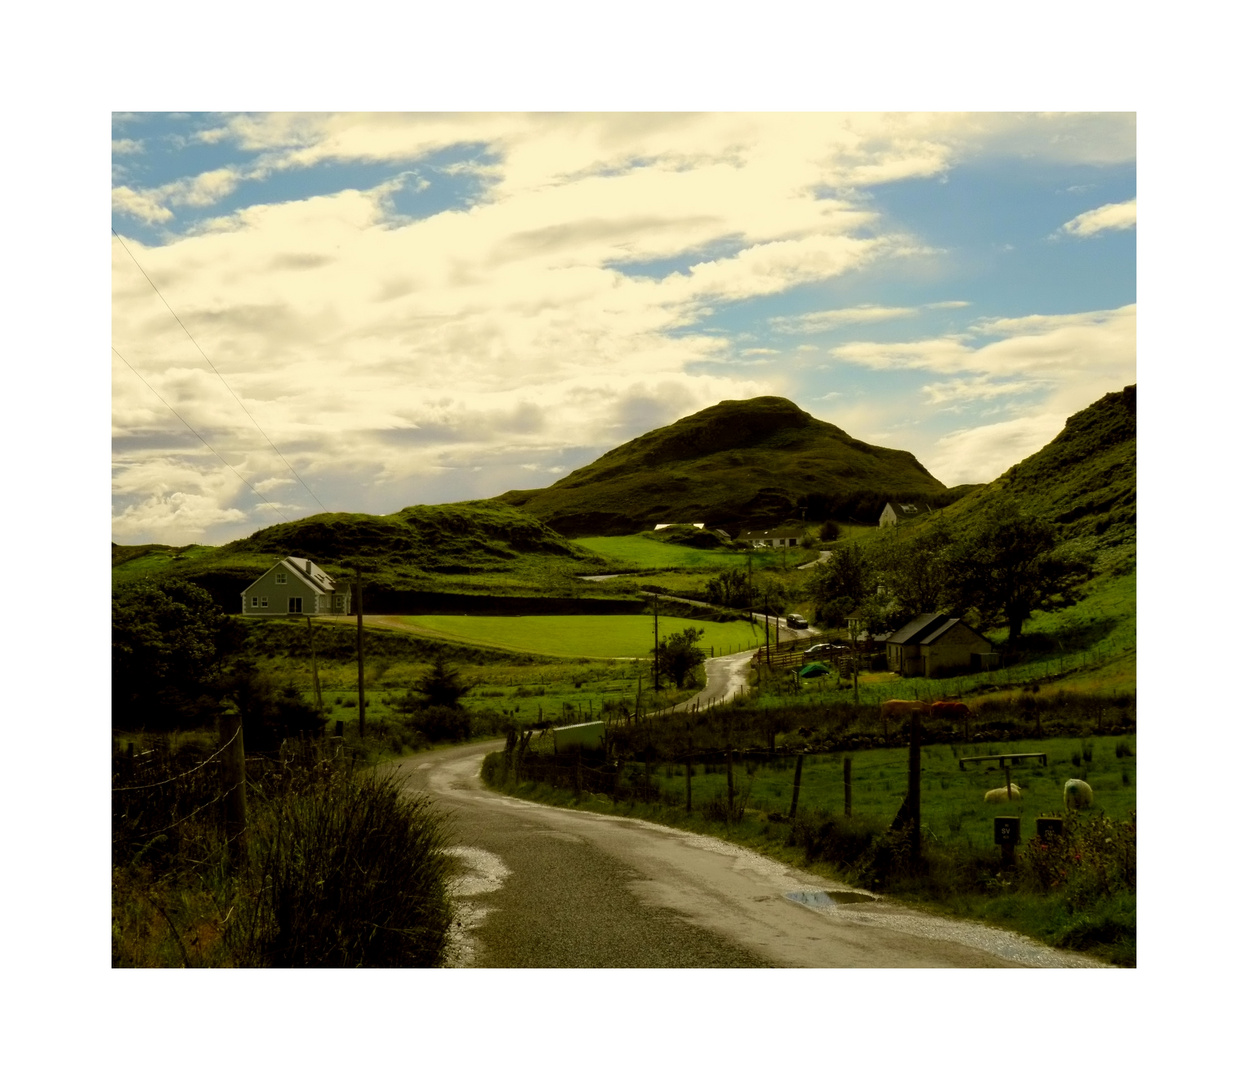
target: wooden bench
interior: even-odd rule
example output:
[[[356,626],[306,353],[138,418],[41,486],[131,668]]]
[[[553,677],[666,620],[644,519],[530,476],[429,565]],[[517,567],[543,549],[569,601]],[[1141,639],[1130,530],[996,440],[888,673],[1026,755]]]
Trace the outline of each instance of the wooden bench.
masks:
[[[970,762],[997,761],[1003,769],[1007,760],[1012,764],[1016,765],[1025,760],[1038,759],[1041,765],[1047,765],[1047,752],[1038,753],[1009,753],[963,757],[959,758],[959,765],[961,769],[965,770],[965,763]]]

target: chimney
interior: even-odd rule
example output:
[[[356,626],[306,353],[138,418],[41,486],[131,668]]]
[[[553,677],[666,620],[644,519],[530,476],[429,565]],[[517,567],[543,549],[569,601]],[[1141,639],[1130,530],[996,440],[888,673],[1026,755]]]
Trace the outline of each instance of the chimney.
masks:
[[[305,560],[305,573],[309,576],[311,576],[311,564],[310,560]]]

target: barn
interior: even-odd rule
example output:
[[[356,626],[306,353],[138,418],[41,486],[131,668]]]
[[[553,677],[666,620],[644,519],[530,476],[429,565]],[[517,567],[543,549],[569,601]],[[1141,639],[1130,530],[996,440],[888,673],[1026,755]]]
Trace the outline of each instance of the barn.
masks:
[[[973,668],[984,663],[982,657],[992,653],[993,644],[962,620],[938,613],[920,615],[890,636],[885,643],[889,670],[905,675],[933,677]]]
[[[326,614],[350,614],[351,607],[350,585],[336,583],[331,577],[309,560],[288,557],[279,561],[242,592],[242,612],[249,615]]]

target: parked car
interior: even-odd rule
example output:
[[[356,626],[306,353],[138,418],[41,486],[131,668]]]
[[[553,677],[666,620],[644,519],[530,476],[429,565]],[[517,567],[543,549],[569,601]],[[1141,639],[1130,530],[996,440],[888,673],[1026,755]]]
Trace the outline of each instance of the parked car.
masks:
[[[811,659],[833,655],[847,650],[847,646],[841,644],[824,642],[812,646],[803,651],[805,656]]]
[[[806,619],[799,614],[794,613],[786,616],[786,625],[791,629],[807,629],[809,625]]]

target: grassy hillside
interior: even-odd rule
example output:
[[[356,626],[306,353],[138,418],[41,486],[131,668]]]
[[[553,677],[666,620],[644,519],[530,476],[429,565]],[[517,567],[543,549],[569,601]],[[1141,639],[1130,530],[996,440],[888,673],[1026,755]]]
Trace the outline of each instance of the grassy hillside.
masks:
[[[727,401],[630,441],[545,489],[507,492],[498,501],[524,509],[568,537],[633,533],[661,522],[695,521],[734,530],[773,525],[787,519],[817,521],[846,516],[877,518],[885,498],[913,498],[947,503],[947,489],[909,453],[861,443],[833,425],[814,418],[783,398],[765,397],[742,401]]]
[[[1090,538],[1107,563],[1133,562],[1136,537],[1136,386],[1106,396],[1068,419],[1062,432],[1038,452],[1006,471],[1002,476],[942,512],[955,525],[974,520],[978,514],[989,513],[995,500],[1006,497],[1016,500],[1027,511],[1056,522],[1064,539]]]
[[[578,576],[602,572],[606,565],[600,557],[571,543],[523,511],[492,501],[409,507],[390,515],[338,513],[322,514],[266,528],[246,538],[218,548],[204,547],[172,548],[160,545],[113,547],[114,584],[139,578],[186,577],[208,589],[227,611],[237,610],[240,591],[281,557],[310,558],[335,578],[351,580],[358,565],[366,581],[366,609],[379,612],[425,609],[435,605],[434,594],[533,596],[606,596],[612,592],[578,580]]]

